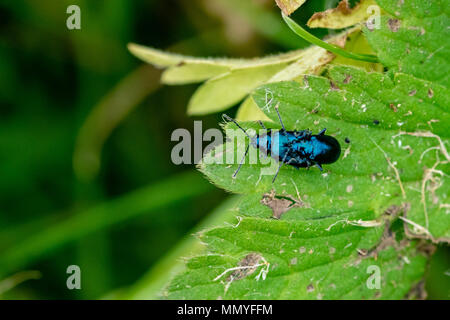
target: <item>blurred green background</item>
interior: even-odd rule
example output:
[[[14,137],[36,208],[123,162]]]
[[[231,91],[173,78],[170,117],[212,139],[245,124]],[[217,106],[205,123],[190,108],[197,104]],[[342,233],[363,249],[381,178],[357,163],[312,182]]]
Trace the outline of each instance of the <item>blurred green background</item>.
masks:
[[[203,130],[219,126],[220,114],[191,119],[186,114],[186,105],[197,85],[170,87],[159,85],[160,71],[139,61],[126,50],[127,43],[134,42],[188,55],[205,56],[255,57],[308,45],[291,34],[283,24],[273,0],[94,0],[77,1],[30,0],[2,0],[0,7],[0,298],[12,299],[153,298],[152,288],[159,288],[165,280],[164,272],[195,245],[189,237],[194,226],[226,219],[219,212],[230,211],[236,199],[211,185],[190,165],[177,166],[171,163],[170,152],[175,143],[170,141],[171,132],[177,128],[186,128],[192,132],[194,120],[203,120]],[[427,273],[429,297],[448,299],[450,254],[447,248],[439,248]],[[308,1],[293,17],[303,23],[315,12],[335,5],[337,0]],[[66,268],[74,264],[80,266],[82,275],[82,290],[68,290]],[[66,7],[76,3],[81,9],[81,30],[68,30]],[[315,35],[326,36],[327,30],[314,30]]]

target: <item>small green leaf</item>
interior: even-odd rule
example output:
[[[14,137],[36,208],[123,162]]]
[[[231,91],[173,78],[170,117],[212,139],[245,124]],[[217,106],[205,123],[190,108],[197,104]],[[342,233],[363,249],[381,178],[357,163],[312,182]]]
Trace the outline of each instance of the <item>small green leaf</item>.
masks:
[[[270,120],[258,107],[255,103],[252,97],[250,96],[249,98],[248,96],[240,106],[237,112],[236,119],[239,121],[265,120]]]
[[[209,80],[196,91],[189,102],[188,109],[188,114],[195,115],[202,115],[210,113],[222,111],[237,103],[247,96],[253,89],[265,83],[275,74],[285,67],[288,63],[279,63],[271,65],[243,68],[237,69]]]

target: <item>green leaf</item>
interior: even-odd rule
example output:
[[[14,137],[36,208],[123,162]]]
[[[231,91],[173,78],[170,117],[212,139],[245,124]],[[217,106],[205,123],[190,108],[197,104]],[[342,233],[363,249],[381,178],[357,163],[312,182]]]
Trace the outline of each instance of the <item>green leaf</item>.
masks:
[[[377,234],[373,230],[360,230],[353,226],[338,226],[328,231],[327,227],[333,220],[324,220],[319,223],[312,220],[294,222],[262,220],[248,217],[241,220],[239,226],[232,228],[217,228],[203,234],[201,240],[207,243],[214,252],[207,255],[194,258],[187,263],[188,272],[174,279],[168,289],[168,299],[354,299],[369,298],[400,299],[409,291],[409,283],[419,280],[425,264],[425,257],[417,253],[413,246],[390,247],[386,249],[377,248],[363,256],[359,256],[355,249],[360,247],[360,252],[367,252],[362,249],[374,244]],[[370,271],[375,266],[383,276],[380,290],[371,290],[366,284]],[[396,242],[388,235],[384,243]]]
[[[262,84],[283,80],[294,80],[304,74],[321,72],[322,67],[334,59],[334,55],[324,49],[313,46],[304,50],[297,50],[277,55],[254,59],[228,59],[196,58],[169,53],[155,49],[134,44],[130,44],[129,49],[132,53],[141,59],[158,67],[167,68],[162,75],[162,82],[168,84],[182,84],[207,81],[199,87],[192,97],[188,105],[188,113],[192,115],[202,115],[225,110],[247,97],[250,92]],[[331,37],[327,43],[338,43],[343,44],[349,34],[355,34],[361,32],[357,27]]]
[[[336,137],[344,148],[344,154],[338,162],[327,166],[331,173],[325,176],[314,170],[312,172],[298,171],[288,166],[282,168],[276,183],[272,186],[270,175],[260,176],[261,166],[244,165],[239,175],[246,178],[229,179],[238,165],[201,164],[201,169],[211,180],[221,187],[233,192],[241,193],[256,192],[260,193],[268,192],[273,188],[280,194],[296,195],[296,189],[291,179],[309,193],[323,191],[323,185],[317,183],[318,179],[336,187],[327,194],[322,194],[318,204],[324,199],[335,199],[353,181],[358,181],[362,189],[345,196],[343,202],[350,201],[357,202],[362,190],[367,189],[368,195],[382,188],[387,188],[380,199],[374,198],[372,202],[386,205],[386,200],[390,197],[402,197],[403,189],[406,194],[411,193],[411,201],[416,201],[417,183],[423,182],[426,173],[424,166],[440,171],[448,167],[445,163],[436,163],[436,150],[442,162],[446,161],[446,146],[449,134],[447,129],[450,122],[448,103],[449,90],[444,87],[402,74],[396,74],[392,79],[387,75],[376,73],[369,74],[361,70],[348,67],[332,67],[329,71],[329,78],[314,76],[308,76],[306,84],[302,85],[296,82],[283,82],[266,85],[258,89],[253,96],[254,100],[273,121],[278,121],[273,107],[278,104],[281,115],[288,130],[309,128],[315,133],[326,127],[328,133]],[[444,193],[440,202],[428,204],[444,219],[448,221],[445,208],[445,189],[438,188]],[[434,238],[450,236],[448,224],[445,230],[440,230],[443,225],[436,224],[430,231]],[[233,141],[226,144],[224,157],[229,152],[234,152]],[[215,152],[203,159],[206,164],[214,162]],[[267,101],[267,92],[271,92],[273,99],[269,105]],[[394,171],[401,171],[399,183]],[[427,95],[430,88],[435,92],[431,98]],[[351,140],[350,144],[344,143],[345,137]],[[448,179],[443,174],[442,181]],[[339,190],[339,182],[344,182]],[[257,128],[254,124],[248,127]],[[416,133],[412,135],[403,132]],[[391,164],[395,162],[395,169]]]
[[[400,1],[378,0],[378,4],[393,16],[382,16],[380,28],[371,30],[365,28],[364,33],[383,64],[393,70],[410,74],[416,77],[440,83],[448,87],[450,83],[450,65],[447,60],[450,53],[449,38],[450,32],[449,28],[450,22],[449,16],[450,4],[448,0],[425,1],[419,0]]]
[[[328,133],[336,137],[345,149],[339,162],[326,166],[324,174],[316,170],[297,170],[288,166],[283,166],[275,183],[271,183],[272,175],[262,175],[263,165],[243,165],[237,177],[231,178],[238,165],[219,164],[212,162],[230,154],[240,160],[239,148],[231,141],[208,154],[199,168],[211,181],[228,191],[246,194],[239,207],[240,220],[235,227],[216,228],[201,234],[200,239],[208,244],[209,255],[189,260],[187,272],[176,278],[167,290],[168,298],[310,299],[363,298],[397,299],[405,297],[413,284],[419,281],[424,271],[426,257],[417,247],[417,241],[408,241],[403,228],[409,236],[429,238],[434,241],[447,241],[450,234],[450,224],[445,203],[448,191],[448,164],[444,163],[446,151],[435,137],[441,136],[444,146],[448,141],[448,88],[403,74],[367,73],[359,69],[348,67],[331,67],[326,77],[308,76],[303,85],[296,82],[281,82],[266,85],[256,90],[253,99],[269,118],[276,122],[277,118],[274,108],[277,104],[287,130],[310,128],[314,133],[326,127]],[[372,290],[365,284],[370,275],[367,268],[373,265],[380,267],[382,278],[381,290]],[[434,187],[425,189],[424,196],[427,209],[428,226],[424,215],[420,187],[429,168],[433,168]],[[246,128],[258,128],[252,122],[243,124]],[[267,100],[267,90],[274,96],[270,104]],[[401,132],[416,132],[423,136],[408,135]],[[280,125],[265,122],[266,126],[276,128]],[[432,98],[428,94],[429,87],[435,92]],[[422,227],[414,228],[406,220]]]
[[[412,298],[423,276],[430,251],[430,243],[450,242],[450,223],[448,198],[450,157],[448,152],[450,116],[450,92],[444,77],[438,77],[414,59],[404,69],[402,57],[391,58],[387,51],[395,51],[399,41],[410,45],[415,57],[425,51],[429,44],[415,38],[385,39],[386,44],[373,45],[373,40],[383,29],[365,32],[382,63],[396,58],[397,64],[387,64],[387,73],[370,72],[347,66],[330,66],[324,75],[301,76],[301,81],[270,82],[256,89],[252,94],[253,102],[246,101],[245,108],[252,109],[255,103],[270,121],[263,122],[267,128],[281,128],[274,108],[278,108],[287,131],[309,129],[315,134],[324,128],[341,143],[342,153],[338,162],[324,166],[324,173],[315,168],[298,170],[288,165],[282,166],[276,180],[272,183],[274,171],[268,170],[277,162],[249,164],[250,160],[258,159],[259,150],[252,148],[237,176],[233,177],[249,139],[240,130],[229,136],[225,144],[214,149],[205,156],[199,168],[214,184],[230,192],[243,194],[238,210],[236,225],[202,231],[198,238],[208,246],[205,254],[188,260],[187,269],[173,280],[164,293],[170,299],[389,299]],[[446,16],[444,9],[437,16],[436,4],[411,1],[402,8],[408,13],[400,24],[404,26],[417,17],[423,17],[425,34],[432,38],[435,30],[447,30],[435,17]],[[391,10],[395,5],[401,7],[404,1],[389,5],[380,0],[385,11],[400,17],[402,13]],[[260,127],[256,122],[240,122],[250,135]],[[448,64],[444,58],[432,67],[447,70]],[[238,129],[234,123],[227,123],[224,129],[234,129]],[[378,274],[380,278],[379,288],[373,281]],[[398,21],[390,21],[390,27],[397,28]]]
[[[240,121],[264,120],[270,120],[258,107],[255,103],[252,97],[247,97],[244,101],[240,106],[237,112],[236,119]]]
[[[203,84],[194,94],[189,102],[188,109],[188,114],[195,115],[202,115],[221,111],[226,109],[237,103],[247,96],[252,90],[268,81],[275,74],[288,65],[286,63],[279,63],[271,65],[243,68],[237,69],[212,79]]]

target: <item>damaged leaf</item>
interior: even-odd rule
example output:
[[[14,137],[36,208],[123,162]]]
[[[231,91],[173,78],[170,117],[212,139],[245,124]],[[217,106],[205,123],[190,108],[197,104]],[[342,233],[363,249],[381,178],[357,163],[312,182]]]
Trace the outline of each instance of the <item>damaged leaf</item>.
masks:
[[[315,13],[307,22],[308,27],[313,28],[319,28],[340,29],[348,27],[364,21],[375,12],[369,8],[377,4],[373,0],[361,0],[354,8],[350,8],[348,0],[341,0],[336,8],[325,10],[327,11]]]
[[[278,6],[283,12],[285,15],[289,15],[299,8],[302,5],[307,1],[305,0],[275,0],[275,1]]]

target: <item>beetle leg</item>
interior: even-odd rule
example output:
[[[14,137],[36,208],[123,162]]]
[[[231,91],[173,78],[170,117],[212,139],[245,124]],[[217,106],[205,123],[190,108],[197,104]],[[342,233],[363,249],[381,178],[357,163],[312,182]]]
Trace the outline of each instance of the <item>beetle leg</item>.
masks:
[[[326,130],[326,128],[322,129],[318,134],[319,135],[324,135],[324,134]]]
[[[245,159],[246,156],[249,150],[250,145],[248,145],[245,152],[239,165],[238,168],[235,172],[232,177],[235,178],[237,174],[241,168],[243,163],[244,163]]]
[[[319,171],[323,171],[323,170],[322,166],[318,163],[314,164],[321,170]]]
[[[308,160],[306,160],[307,167],[308,171],[311,166],[313,164]]]
[[[276,179],[280,169],[283,164],[283,162],[280,162],[279,166],[272,181],[272,183],[274,183]]]
[[[284,163],[289,153],[290,152],[286,152],[285,156],[283,157],[282,161],[281,161],[276,173],[272,181],[272,183],[274,183],[276,179],[278,174],[281,167]]]

